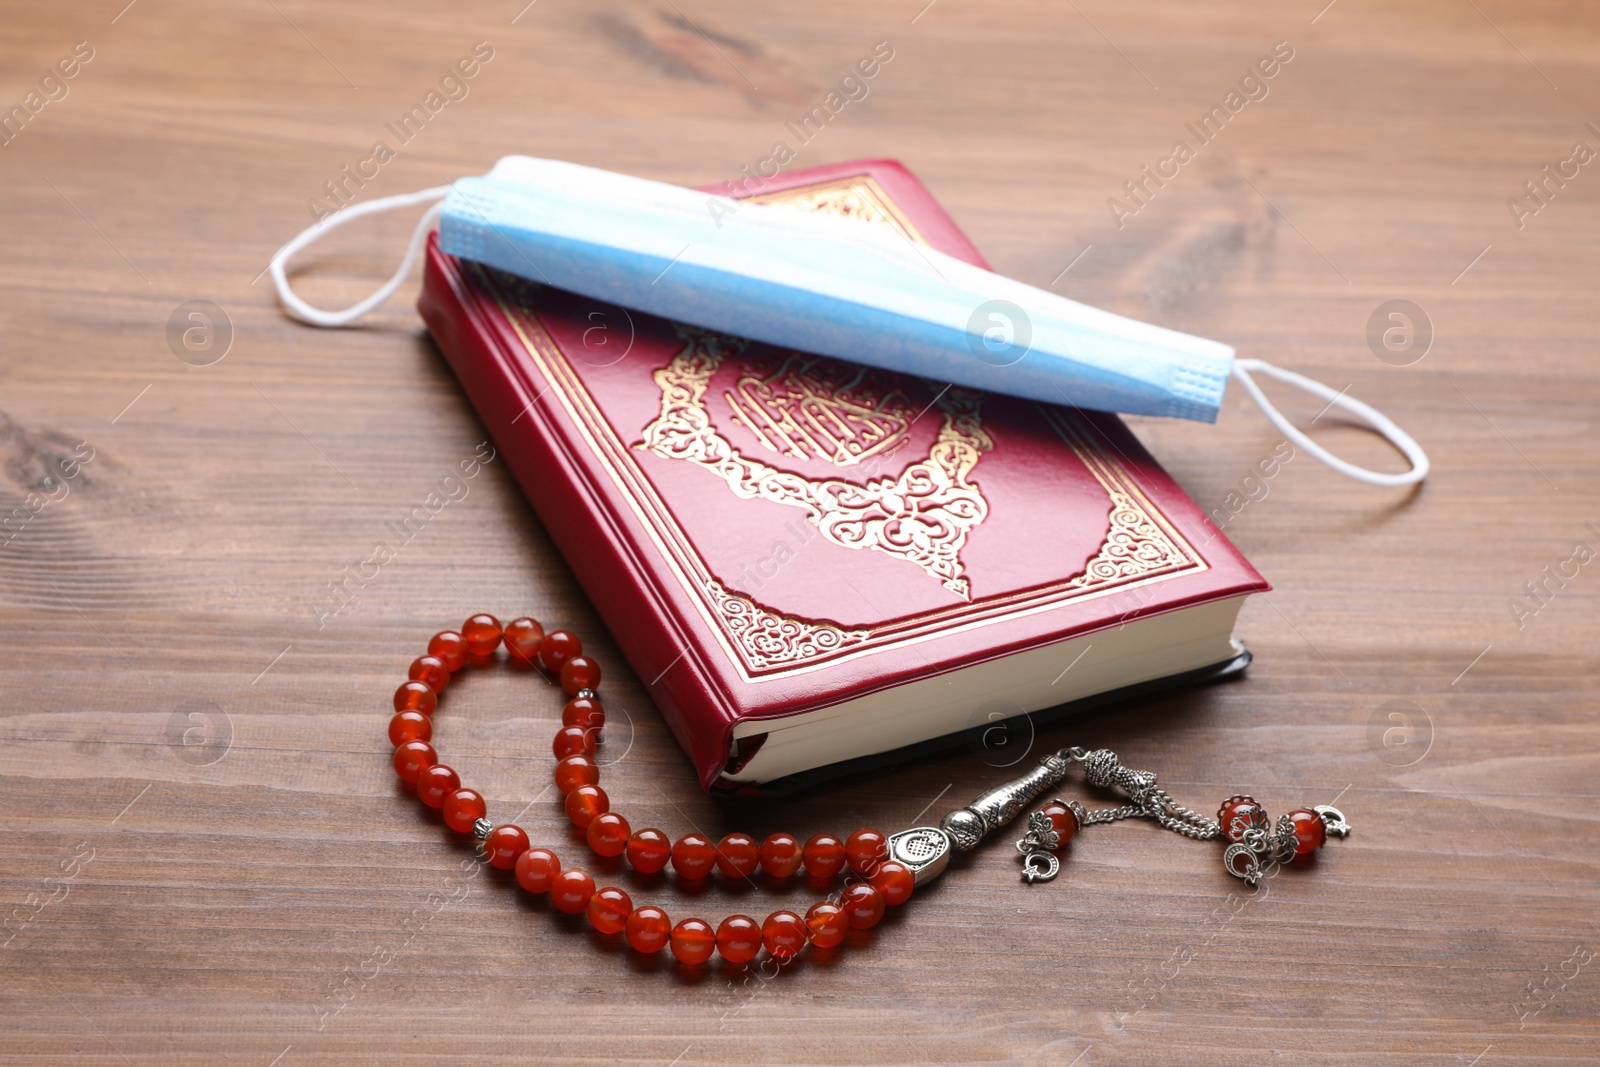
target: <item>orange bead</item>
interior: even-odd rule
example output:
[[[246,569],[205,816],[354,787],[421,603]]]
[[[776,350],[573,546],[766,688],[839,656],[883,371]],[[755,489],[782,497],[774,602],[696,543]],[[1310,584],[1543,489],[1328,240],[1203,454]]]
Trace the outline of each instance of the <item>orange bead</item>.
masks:
[[[803,850],[803,863],[809,875],[818,878],[833,878],[843,869],[847,859],[844,845],[838,838],[828,834],[817,834],[808,839]]]
[[[599,767],[591,758],[584,756],[570,756],[559,760],[554,771],[554,779],[558,790],[565,795],[580,786],[597,784],[599,779]]]
[[[408,710],[397,713],[391,720],[388,733],[392,744],[398,746],[410,741],[429,741],[431,737],[431,721],[427,715],[419,711]]]
[[[582,644],[577,636],[566,630],[557,630],[546,634],[541,643],[539,653],[539,661],[546,669],[558,674],[568,660],[581,654]]]
[[[762,928],[752,918],[742,915],[732,915],[723,920],[717,929],[716,942],[719,953],[731,963],[739,964],[747,963],[759,953],[762,947]]]
[[[480,657],[491,655],[500,645],[502,638],[502,630],[498,619],[489,614],[479,614],[471,617],[464,623],[461,632],[465,640],[469,655]]]
[[[486,805],[483,797],[473,789],[458,789],[444,800],[443,817],[445,822],[451,829],[461,833],[471,833],[477,820],[483,818],[486,813]]]
[[[671,951],[679,962],[689,965],[703,964],[710,958],[716,946],[716,935],[709,923],[696,917],[680,921],[673,929],[670,940]]]
[[[423,655],[414,660],[409,669],[408,676],[411,680],[425,683],[437,694],[442,693],[449,683],[450,671],[441,658],[431,655]]]
[[[759,856],[761,868],[771,877],[782,879],[794,875],[800,868],[803,858],[801,846],[793,835],[779,832],[768,836],[761,846]]]
[[[717,867],[725,876],[733,878],[749,878],[759,866],[760,858],[760,850],[756,842],[750,835],[735,832],[725,836],[718,844],[716,863]]]
[[[582,786],[566,794],[565,809],[569,819],[578,828],[586,830],[595,817],[609,811],[609,798],[599,786]]]
[[[423,741],[409,741],[397,747],[394,753],[393,761],[396,772],[403,781],[415,783],[423,770],[437,762],[436,752],[431,745]]]
[[[870,879],[870,884],[880,892],[885,905],[895,906],[902,904],[911,897],[914,887],[914,875],[908,867],[896,861],[887,860],[880,864]]]
[[[882,917],[884,910],[884,900],[879,891],[869,883],[856,883],[847,887],[842,895],[840,904],[852,929],[867,929],[876,925]]]
[[[431,715],[437,707],[437,694],[426,682],[410,680],[401,685],[395,693],[393,702],[396,712],[417,711],[424,715]]]
[[[879,864],[888,858],[888,844],[887,837],[879,831],[869,828],[862,828],[851,834],[845,844],[845,849],[851,868],[859,875],[869,878]]]
[[[530,847],[527,833],[516,825],[494,826],[483,843],[486,861],[496,868],[508,870],[513,868],[518,857]]]
[[[631,834],[631,829],[626,819],[619,814],[607,811],[596,815],[589,823],[586,829],[587,840],[592,850],[600,856],[611,857],[621,855],[626,848]]]
[[[1079,827],[1077,816],[1070,806],[1058,800],[1049,802],[1039,810],[1050,819],[1059,839],[1058,849],[1066,846],[1075,835]]]
[[[579,914],[587,910],[590,898],[594,895],[595,885],[591,876],[580,869],[567,869],[559,872],[552,881],[550,892],[551,902],[558,910],[568,914]]]
[[[1264,827],[1266,826],[1266,813],[1253,798],[1247,795],[1235,795],[1224,801],[1217,816],[1224,840],[1236,843],[1242,840],[1244,830],[1249,828],[1247,824],[1254,820]],[[1236,834],[1233,825],[1235,817],[1243,820]]]
[[[663,869],[670,858],[672,853],[671,841],[662,831],[652,828],[645,828],[633,833],[626,846],[626,854],[629,862],[635,870],[645,874],[653,874]]]
[[[696,880],[707,877],[716,861],[716,849],[708,839],[698,834],[688,834],[680,838],[672,847],[672,863],[675,871],[685,879]]]
[[[575,697],[564,706],[562,718],[564,727],[577,727],[597,731],[603,727],[605,722],[605,714],[599,700],[583,697]]]
[[[805,920],[809,939],[816,947],[825,949],[835,947],[843,941],[849,929],[848,917],[839,906],[829,901],[822,901],[812,906],[808,911]]]
[[[596,690],[600,682],[601,672],[598,662],[586,656],[579,655],[569,658],[560,669],[560,679],[563,689],[570,695],[575,696],[583,689]]]
[[[454,631],[443,631],[434,635],[428,645],[427,653],[442,660],[446,667],[453,672],[460,669],[466,664],[468,651],[466,640],[461,633]]]
[[[622,931],[633,910],[631,898],[625,891],[614,887],[606,887],[593,892],[587,906],[588,918],[594,929],[603,934],[614,934]]]
[[[580,727],[564,727],[556,733],[552,745],[553,753],[558,760],[574,755],[593,756],[595,749],[593,733]]]
[[[668,944],[671,928],[668,914],[659,907],[647,905],[635,909],[628,918],[624,928],[624,936],[631,947],[636,951],[647,954],[657,953]]]
[[[544,893],[549,892],[556,878],[561,872],[560,860],[552,850],[541,848],[529,848],[518,856],[514,868],[515,877],[521,887],[530,893]]]
[[[781,960],[790,958],[797,954],[807,944],[807,928],[800,916],[792,912],[784,910],[771,913],[762,925],[762,941],[768,952],[775,958]]]
[[[1309,854],[1322,847],[1326,840],[1326,823],[1314,810],[1298,809],[1291,812],[1287,816],[1293,824],[1296,841],[1296,855],[1301,856]]]
[[[441,764],[436,764],[423,770],[416,781],[418,797],[431,808],[442,808],[446,798],[460,788],[459,776],[453,769]]]
[[[522,617],[505,624],[502,634],[505,646],[512,656],[523,661],[532,661],[536,655],[544,637],[543,627],[534,618]]]

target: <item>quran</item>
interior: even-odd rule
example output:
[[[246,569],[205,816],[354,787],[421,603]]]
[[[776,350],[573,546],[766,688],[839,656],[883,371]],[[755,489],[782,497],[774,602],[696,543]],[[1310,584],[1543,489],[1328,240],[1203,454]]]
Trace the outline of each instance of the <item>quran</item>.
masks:
[[[527,281],[442,252],[431,242],[419,310],[513,474],[710,791],[784,793],[879,764],[915,758],[1034,712],[1062,713],[1242,672],[1250,657],[1231,632],[1244,597],[1269,586],[1115,416],[977,392],[692,328]],[[764,185],[750,200],[857,217],[985,268],[987,264],[920,183],[898,163],[879,159],[796,171]]]

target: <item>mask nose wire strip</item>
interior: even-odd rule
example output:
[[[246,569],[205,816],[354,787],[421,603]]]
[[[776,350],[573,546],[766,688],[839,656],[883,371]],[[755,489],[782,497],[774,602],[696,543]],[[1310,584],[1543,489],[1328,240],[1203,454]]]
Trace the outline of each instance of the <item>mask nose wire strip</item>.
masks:
[[[440,186],[414,193],[382,198],[346,207],[335,215],[304,230],[275,253],[269,267],[277,294],[284,307],[297,319],[319,327],[336,327],[350,324],[387,300],[407,278],[429,231],[439,216],[444,198],[450,191],[451,186]],[[332,230],[365,216],[409,207],[424,203],[433,204],[418,222],[402,261],[394,275],[377,291],[354,305],[340,311],[327,311],[311,306],[293,292],[284,272],[288,259]]]
[[[1409,486],[1420,482],[1429,474],[1430,462],[1426,454],[1413,438],[1380,412],[1359,400],[1334,391],[1325,384],[1258,359],[1236,359],[1231,370],[1264,413],[1289,440],[1329,467],[1359,482],[1380,487]],[[1251,372],[1259,372],[1312,394],[1348,411],[1372,427],[1405,456],[1411,465],[1411,470],[1396,474],[1382,473],[1357,466],[1332,454],[1291,423],[1267,398],[1251,376]]]

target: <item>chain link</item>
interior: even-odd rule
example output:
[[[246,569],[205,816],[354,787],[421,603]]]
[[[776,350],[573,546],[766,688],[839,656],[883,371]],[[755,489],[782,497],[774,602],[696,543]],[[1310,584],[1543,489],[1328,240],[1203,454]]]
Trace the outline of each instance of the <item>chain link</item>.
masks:
[[[1091,754],[1076,746],[1067,751],[1068,757],[1076,762],[1085,762],[1092,756],[1100,758],[1101,770],[1108,782],[1114,782],[1128,792],[1130,783],[1145,786],[1136,789],[1134,802],[1117,807],[1087,811],[1081,821],[1084,825],[1109,823],[1128,818],[1141,817],[1151,818],[1164,828],[1195,840],[1213,840],[1223,835],[1217,822],[1175,802],[1165,790],[1154,785],[1155,776],[1146,772],[1131,772],[1107,749]]]

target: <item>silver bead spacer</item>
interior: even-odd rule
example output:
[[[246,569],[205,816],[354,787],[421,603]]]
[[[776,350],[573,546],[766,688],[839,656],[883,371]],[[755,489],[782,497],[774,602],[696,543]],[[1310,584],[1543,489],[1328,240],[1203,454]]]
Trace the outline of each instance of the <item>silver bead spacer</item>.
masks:
[[[473,835],[477,841],[483,842],[494,828],[494,824],[485,817],[477,819],[473,826]]]
[[[586,687],[580,689],[576,695],[576,698],[590,699],[591,700],[596,699],[597,695],[594,690]]]
[[[957,850],[969,851],[979,843],[986,829],[982,819],[975,813],[968,809],[963,808],[951,812],[942,818],[940,826],[950,838]]]

